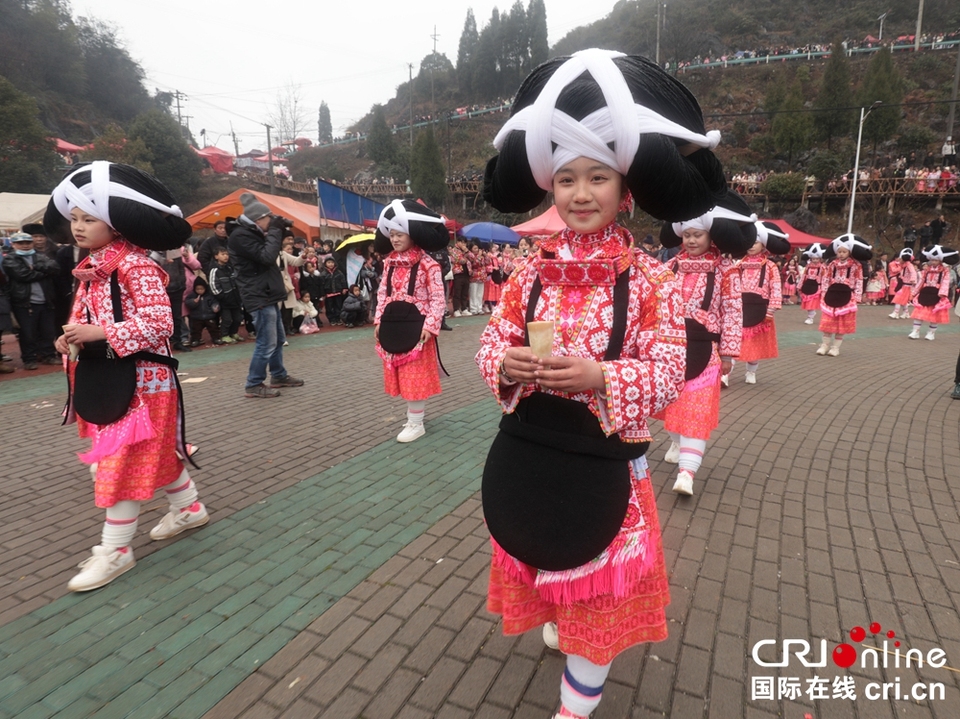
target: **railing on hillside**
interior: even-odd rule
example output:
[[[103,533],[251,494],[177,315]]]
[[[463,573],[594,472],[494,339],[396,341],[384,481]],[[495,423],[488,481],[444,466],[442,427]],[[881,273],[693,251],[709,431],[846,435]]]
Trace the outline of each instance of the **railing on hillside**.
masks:
[[[378,198],[395,198],[407,195],[411,192],[407,185],[399,183],[340,183],[338,186],[347,191],[353,192],[365,197]],[[280,178],[275,178],[273,183],[275,187],[283,189],[289,192],[316,197],[317,189],[313,182],[301,182]],[[448,191],[454,196],[469,195],[479,195],[482,188],[482,180],[455,180],[447,183]],[[246,170],[239,170],[237,174],[238,178],[251,183],[263,186],[270,186],[270,180],[266,173]]]
[[[821,51],[811,51],[778,55],[772,54],[748,57],[731,56],[706,63],[688,64],[683,64],[677,69],[674,64],[669,64],[668,70],[683,73],[689,70],[757,64],[767,64],[778,61],[783,62],[793,60],[810,60],[830,57],[830,49]],[[960,39],[927,42],[920,45],[921,49],[939,50],[948,49],[960,45]],[[865,54],[879,51],[882,45],[847,49],[846,53],[848,57],[857,54]],[[889,47],[895,52],[914,51],[914,43],[905,44],[894,44]]]

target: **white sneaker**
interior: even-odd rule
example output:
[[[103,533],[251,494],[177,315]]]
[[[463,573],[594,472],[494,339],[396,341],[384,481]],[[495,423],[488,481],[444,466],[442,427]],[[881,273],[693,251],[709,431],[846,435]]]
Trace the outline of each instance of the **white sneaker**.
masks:
[[[680,448],[678,444],[671,441],[671,444],[665,454],[664,459],[667,463],[676,464],[679,462]]]
[[[808,325],[812,325],[814,323],[814,319],[810,317],[809,316],[806,320],[805,318],[804,324]]]
[[[907,336],[911,339],[918,339],[920,338],[919,329],[915,329]]]
[[[887,316],[893,319],[899,319],[900,317],[899,312],[895,311],[890,314]]]
[[[752,372],[745,372],[745,384],[756,384],[756,373]]]
[[[544,644],[549,648],[557,651],[559,647],[559,640],[558,627],[555,622],[548,622],[543,625],[542,632]]]
[[[828,356],[837,357],[840,353],[840,348],[836,346],[831,346],[827,353]]]
[[[935,333],[932,331],[928,331],[924,337],[925,341],[926,340],[932,341],[935,340]]]
[[[824,343],[820,345],[816,352],[817,355],[823,356],[827,354],[828,348],[829,350],[828,345]]]
[[[464,310],[461,312],[461,316],[466,316],[464,317],[472,316],[472,313],[468,310]]]
[[[462,315],[461,311],[457,310],[453,313],[454,318],[455,317],[461,317]]]
[[[672,489],[675,493],[687,496],[692,496],[693,492],[693,483],[694,475],[687,470],[680,470]]]
[[[729,374],[723,374],[725,375],[721,375],[720,382],[721,380],[721,385],[724,387],[729,387]]]
[[[79,563],[80,572],[71,579],[68,584],[68,590],[74,592],[88,591],[104,586],[120,575],[133,568],[136,564],[131,546],[122,551],[98,545],[92,548],[92,556]]]
[[[188,508],[184,510],[170,510],[150,532],[151,539],[159,541],[173,537],[189,529],[205,525],[209,520],[209,516],[203,503],[197,502],[200,508],[196,511],[192,511]]]
[[[403,443],[411,442],[425,435],[425,429],[422,423],[415,424],[407,423],[397,437],[397,441]]]

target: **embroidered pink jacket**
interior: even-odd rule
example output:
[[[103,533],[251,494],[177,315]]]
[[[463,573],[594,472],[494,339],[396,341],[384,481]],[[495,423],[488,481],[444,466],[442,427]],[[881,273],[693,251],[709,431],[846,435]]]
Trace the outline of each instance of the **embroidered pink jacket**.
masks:
[[[740,261],[741,289],[743,293],[752,293],[760,295],[769,301],[768,314],[780,309],[782,305],[782,288],[779,268],[762,253],[755,256],[747,256]],[[766,267],[763,287],[759,286],[762,267]]]
[[[414,285],[413,302],[425,317],[424,328],[433,335],[438,335],[445,311],[445,302],[441,269],[439,264],[418,247],[414,247],[402,253],[392,252],[384,260],[384,270],[378,290],[378,301],[375,318],[375,324],[379,325],[382,313],[388,303],[393,299],[405,299],[412,265],[420,261]],[[391,267],[395,268],[392,277],[392,295],[387,297],[387,277]]]
[[[721,357],[735,358],[739,356],[742,342],[742,306],[740,273],[734,261],[722,255],[712,246],[706,253],[692,259],[684,249],[667,265],[672,268],[677,267],[677,274],[683,288],[683,316],[695,319],[710,332],[720,334],[718,352]],[[699,271],[688,275],[681,269],[685,263],[692,261],[709,264],[715,274],[714,290],[710,304],[706,310],[702,310],[707,284],[707,272]]]

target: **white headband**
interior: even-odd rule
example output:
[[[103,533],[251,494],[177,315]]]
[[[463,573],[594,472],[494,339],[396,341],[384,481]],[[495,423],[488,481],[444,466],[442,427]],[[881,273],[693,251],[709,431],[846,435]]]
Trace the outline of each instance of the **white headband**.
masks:
[[[430,222],[444,224],[443,218],[408,211],[401,200],[394,200],[384,208],[380,215],[377,227],[382,234],[388,237],[391,230],[410,235],[409,221]],[[387,218],[386,213],[391,207],[394,211],[394,218]]]
[[[703,215],[686,221],[672,223],[672,227],[675,235],[681,236],[684,230],[689,229],[700,230],[710,232],[714,219],[727,219],[742,223],[757,223],[757,217],[755,213],[747,216],[719,206],[713,208]]]
[[[857,239],[855,235],[851,234],[844,234],[834,239],[832,243],[834,252],[842,247],[852,252],[853,248],[857,246],[864,248],[868,250],[872,250],[872,246],[865,243]]]
[[[928,250],[923,250],[922,252],[925,258],[929,260],[938,260],[942,261],[946,258],[958,254],[958,251],[950,251],[944,252],[944,248],[940,245],[935,245]]]
[[[767,227],[762,221],[757,221],[755,225],[757,229],[757,240],[761,242],[764,247],[766,247],[768,239],[771,236],[779,237],[787,241],[789,237],[788,233],[787,233]]]
[[[713,149],[720,143],[720,131],[712,131],[704,135],[694,132],[646,107],[634,102],[630,89],[612,58],[625,56],[618,52],[595,49],[579,51],[560,66],[547,82],[533,104],[521,110],[508,120],[494,140],[494,145],[499,151],[510,131],[524,131],[527,156],[531,171],[539,187],[547,191],[552,190],[552,178],[560,168],[572,160],[582,156],[601,162],[625,175],[633,163],[639,144],[641,134],[657,133],[680,139],[698,146]],[[556,109],[556,103],[562,91],[585,71],[589,72],[602,91],[606,106],[577,121],[567,114]]]

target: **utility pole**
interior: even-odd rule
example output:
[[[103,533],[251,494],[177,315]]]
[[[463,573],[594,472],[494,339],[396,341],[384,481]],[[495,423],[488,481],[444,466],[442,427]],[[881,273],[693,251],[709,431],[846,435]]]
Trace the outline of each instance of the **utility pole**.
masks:
[[[175,90],[173,94],[177,104],[177,110],[178,124],[183,125],[181,113],[181,107],[180,102],[181,98],[186,99],[186,96],[178,90]]]
[[[950,108],[946,128],[946,135],[952,137],[954,136],[953,130],[955,118],[956,107],[958,96],[958,89],[960,89],[960,44],[957,45],[957,60],[953,82]]]
[[[410,146],[412,152],[413,142],[413,108],[414,100],[412,76],[413,63],[408,63],[409,75],[410,97]]]
[[[274,181],[274,173],[272,153],[272,147],[270,131],[273,128],[269,124],[263,123],[267,133],[268,159],[268,167],[270,190],[271,195],[275,194]]]
[[[235,150],[235,156],[239,158],[239,147],[237,138],[235,133],[232,127],[232,120],[230,123],[231,135],[233,142]]]
[[[436,108],[435,101],[434,78],[434,74],[437,56],[437,51],[436,47],[439,36],[436,31],[436,26],[435,24],[433,34],[430,36],[433,40],[433,53],[431,63],[431,109],[435,112]]]
[[[661,11],[663,4],[661,0],[657,0],[656,41],[656,49],[655,56],[656,64],[660,67],[660,52],[661,30]]]
[[[915,51],[919,51],[921,41],[922,21],[924,5],[924,0],[919,0],[919,5],[915,35]]]
[[[885,19],[888,15],[890,11],[889,10],[882,14],[877,18],[880,22],[879,29],[879,35],[878,40],[882,41],[883,33],[883,27]]]

